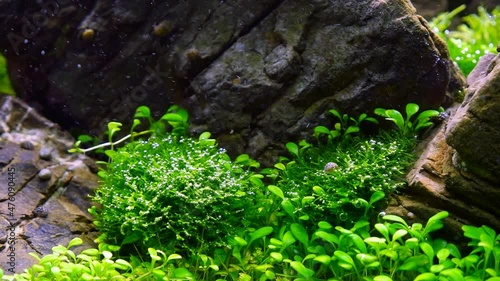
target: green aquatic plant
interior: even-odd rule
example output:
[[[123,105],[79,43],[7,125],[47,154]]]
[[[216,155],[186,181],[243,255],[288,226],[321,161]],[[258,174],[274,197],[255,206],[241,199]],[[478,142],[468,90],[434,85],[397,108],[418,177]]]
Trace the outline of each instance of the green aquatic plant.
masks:
[[[103,152],[105,147],[110,147],[112,151],[116,145],[123,143],[129,140],[134,142],[134,139],[142,136],[157,135],[164,135],[170,128],[170,135],[185,136],[189,125],[188,121],[189,115],[186,110],[176,105],[172,105],[167,111],[159,120],[154,120],[151,114],[149,107],[145,106],[141,106],[136,109],[132,125],[130,129],[130,133],[118,140],[114,141],[113,140],[116,134],[121,131],[122,123],[113,121],[108,123],[107,127],[108,129],[105,133],[108,137],[108,142],[100,144],[95,144],[96,139],[98,138],[87,135],[80,135],[74,145],[69,151],[71,153],[85,153],[96,150]],[[141,125],[141,120],[145,119],[147,120],[147,129],[136,133],[135,129]],[[94,142],[94,145],[88,148],[81,148],[81,144]]]
[[[477,14],[471,14],[461,18],[461,24],[454,30],[449,30],[451,24],[455,17],[467,7],[462,5],[452,11],[439,14],[429,22],[435,31],[447,44],[450,54],[451,59],[454,60],[465,75],[469,74],[482,56],[488,53],[495,53],[497,45],[500,41],[500,34],[498,31],[500,24],[500,7],[497,7],[489,13],[484,7],[478,7]]]
[[[7,69],[7,61],[4,56],[3,57],[0,53],[0,93],[2,93],[15,96],[15,92],[12,87],[8,74]]]
[[[377,120],[371,117],[369,117],[364,113],[360,115],[357,119],[350,117],[346,114],[340,114],[337,110],[334,109],[327,111],[331,114],[338,119],[338,121],[331,130],[324,126],[318,126],[314,128],[314,135],[320,143],[320,137],[327,135],[327,141],[330,142],[335,139],[342,137],[346,137],[359,132],[360,130],[360,125],[364,122],[370,122],[378,124]]]
[[[355,137],[346,139],[320,147],[310,147],[301,154],[300,159],[276,164],[273,169],[261,170],[262,174],[274,176],[274,185],[280,188],[287,198],[295,198],[296,202],[286,203],[300,206],[300,210],[296,209],[296,216],[300,217],[307,214],[309,221],[314,224],[326,216],[337,223],[349,223],[364,214],[363,205],[373,192],[380,191],[390,193],[406,185],[403,177],[405,169],[414,161],[415,157],[412,152],[416,142],[415,138],[405,136],[393,131],[388,131],[371,138]]]
[[[269,280],[339,280],[346,281],[363,280],[386,281],[443,281],[498,281],[500,241],[500,236],[487,226],[478,227],[463,226],[464,236],[470,239],[471,254],[463,255],[457,246],[441,238],[435,239],[432,234],[444,227],[444,221],[449,215],[444,210],[429,218],[425,224],[418,223],[408,224],[403,218],[393,215],[384,215],[373,225],[365,220],[358,220],[350,229],[333,225],[326,220],[318,222],[313,228],[306,228],[299,222],[287,222],[278,227],[263,226],[259,228],[249,229],[244,233],[230,237],[230,247],[203,253],[199,252],[184,256],[174,253],[167,254],[160,250],[149,248],[139,256],[119,257],[120,247],[98,241],[98,247],[86,249],[76,255],[70,248],[81,245],[81,239],[75,238],[66,246],[55,246],[52,253],[42,257],[32,254],[38,262],[20,274],[7,275],[0,269],[1,280],[140,280],[146,281],[169,280],[230,280],[234,281]]]
[[[111,237],[118,238],[133,237],[137,241],[144,241],[144,245],[159,247],[168,247],[173,246],[190,249],[223,245],[227,234],[236,232],[237,228],[244,226],[245,213],[253,208],[253,199],[248,194],[256,192],[250,180],[252,175],[243,165],[232,162],[222,149],[216,146],[208,133],[203,133],[198,140],[179,136],[152,136],[146,140],[134,141],[114,151],[107,150],[107,154],[111,160],[104,171],[100,175],[104,178],[93,199],[103,207],[91,209],[97,229]]]
[[[441,113],[436,110],[427,110],[420,113],[414,118],[412,118],[419,110],[419,105],[412,103],[408,103],[406,106],[406,118],[398,110],[392,109],[387,109],[379,108],[375,109],[374,113],[381,116],[386,117],[385,119],[390,121],[394,123],[399,131],[404,135],[416,135],[421,129],[429,127],[433,125],[432,118],[436,117]]]

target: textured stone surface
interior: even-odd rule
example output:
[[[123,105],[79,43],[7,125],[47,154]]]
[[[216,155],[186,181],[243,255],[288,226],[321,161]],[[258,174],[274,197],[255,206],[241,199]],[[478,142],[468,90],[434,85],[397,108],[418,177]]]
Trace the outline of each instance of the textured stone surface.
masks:
[[[399,108],[411,101],[419,103],[422,108],[437,107],[443,103],[450,79],[450,62],[444,45],[435,36],[407,0],[376,1],[372,0],[343,1],[271,0],[260,1],[242,0],[234,2],[213,0],[205,1],[136,1],[95,1],[95,5],[78,6],[66,1],[65,9],[72,12],[72,17],[64,17],[63,9],[48,22],[57,21],[68,28],[63,32],[47,22],[27,44],[16,45],[17,49],[7,42],[0,41],[0,46],[6,50],[14,85],[21,97],[42,109],[44,114],[68,127],[74,126],[101,136],[109,119],[129,121],[136,107],[143,104],[150,106],[156,115],[162,114],[171,103],[178,103],[188,108],[195,132],[209,130],[232,155],[245,152],[262,159],[276,156],[283,143],[309,136],[313,127],[326,119],[326,110],[333,108],[352,114],[371,111],[376,107]],[[22,33],[22,24],[9,23],[2,31],[8,35]],[[4,1],[0,7],[15,11],[20,9],[20,2]],[[28,18],[37,12],[36,6],[28,10]],[[0,19],[13,19],[11,14],[0,14]]]
[[[425,222],[429,217],[441,210],[447,210],[451,215],[446,221],[448,237],[459,239],[462,232],[461,227],[464,224],[480,226],[485,225],[493,227],[496,231],[500,231],[500,212],[498,208],[500,201],[499,170],[500,144],[500,99],[498,98],[500,73],[499,55],[486,55],[468,77],[469,88],[462,104],[449,109],[450,117],[428,139],[428,143],[422,143],[422,154],[407,177],[410,186],[404,192],[393,196],[392,205],[385,211],[406,217],[411,221]]]
[[[456,151],[462,169],[471,171],[496,184],[500,184],[500,97],[499,93],[500,89],[500,56],[489,55],[483,57],[478,65],[468,79],[469,89],[462,104],[458,109],[456,115],[449,124],[446,135],[446,140]]]
[[[82,246],[75,248],[77,252],[92,245],[97,234],[92,223],[92,217],[86,210],[92,206],[88,197],[97,185],[97,177],[84,162],[92,161],[82,155],[68,155],[66,151],[74,141],[70,135],[61,131],[58,126],[39,115],[36,111],[17,99],[1,95],[0,100],[0,127],[4,130],[0,137],[0,161],[2,184],[2,190],[0,194],[0,223],[2,231],[0,233],[0,265],[6,273],[12,273],[9,268],[18,273],[36,261],[27,253],[32,252],[42,255],[52,253],[52,246],[65,245],[73,238],[80,237],[85,241]],[[15,253],[15,265],[9,264],[11,258],[6,255]],[[26,149],[22,143],[31,142],[31,150]],[[50,173],[50,177],[40,177],[41,172]],[[15,245],[10,244],[10,237],[14,237]],[[9,251],[9,246],[15,246],[15,251]],[[13,193],[9,194],[8,185],[12,187]],[[13,226],[15,230],[9,230],[6,226]],[[46,157],[49,150],[51,157]]]

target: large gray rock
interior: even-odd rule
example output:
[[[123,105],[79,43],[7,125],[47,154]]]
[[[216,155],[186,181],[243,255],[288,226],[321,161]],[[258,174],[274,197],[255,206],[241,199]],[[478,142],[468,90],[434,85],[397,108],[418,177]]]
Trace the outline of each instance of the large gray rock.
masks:
[[[500,56],[491,54],[483,57],[468,78],[469,89],[462,104],[458,109],[455,117],[448,125],[446,136],[446,141],[457,151],[457,165],[461,165],[461,168],[468,170],[496,184],[500,184],[500,95],[498,94],[500,90]]]
[[[388,213],[397,214],[407,218],[410,222],[417,221],[425,221],[438,211],[445,210],[449,212],[450,216],[446,221],[446,230],[448,237],[459,240],[462,236],[461,226],[465,224],[479,226],[485,224],[500,232],[500,188],[499,184],[500,162],[500,98],[498,98],[500,73],[500,55],[485,55],[468,78],[469,86],[466,96],[462,104],[458,104],[448,110],[450,117],[437,128],[433,135],[429,137],[427,142],[421,144],[422,148],[421,156],[407,176],[409,187],[400,194],[394,195],[391,205],[386,209]]]
[[[260,1],[242,0],[232,3],[218,0],[198,1],[106,1],[100,0],[82,17],[85,10],[68,2],[64,8],[73,12],[74,16],[69,18],[60,13],[49,18],[69,27],[56,38],[41,36],[46,32],[55,32],[48,24],[41,27],[38,34],[26,44],[17,45],[17,55],[11,45],[0,41],[0,47],[7,49],[7,58],[13,62],[9,68],[19,95],[42,108],[45,115],[98,135],[104,133],[108,119],[129,121],[136,107],[142,104],[150,106],[157,115],[162,114],[171,103],[179,103],[191,112],[194,132],[209,130],[231,154],[249,153],[262,159],[273,157],[286,141],[300,139],[310,135],[313,127],[319,123],[328,109],[335,108],[350,114],[372,111],[375,107],[400,108],[409,102],[417,102],[423,108],[438,107],[443,103],[451,78],[452,69],[445,45],[433,33],[407,0],[376,1],[372,0],[345,1],[273,0]],[[9,34],[22,33],[21,26],[10,22],[3,29]],[[21,9],[17,1],[2,1],[0,8]],[[28,19],[35,13],[36,7],[28,12]],[[11,14],[0,15],[14,21]]]
[[[42,255],[52,253],[52,247],[59,245],[67,245],[70,240],[76,237],[83,238],[84,244],[74,249],[78,252],[94,245],[93,241],[98,235],[92,223],[92,218],[87,209],[92,206],[89,196],[97,186],[97,178],[93,161],[82,155],[68,155],[66,151],[74,141],[70,135],[61,131],[59,126],[49,121],[18,99],[0,94],[0,158],[1,176],[3,180],[0,199],[3,203],[0,213],[0,263],[6,274],[19,273],[37,260],[27,254],[32,252]]]

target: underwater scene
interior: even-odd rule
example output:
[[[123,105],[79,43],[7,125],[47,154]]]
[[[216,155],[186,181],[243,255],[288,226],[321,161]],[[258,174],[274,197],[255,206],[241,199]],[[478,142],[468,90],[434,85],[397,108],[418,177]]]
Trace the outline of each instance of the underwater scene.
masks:
[[[500,281],[500,33],[500,0],[18,0],[1,0],[0,13],[0,280],[80,280],[319,281]]]

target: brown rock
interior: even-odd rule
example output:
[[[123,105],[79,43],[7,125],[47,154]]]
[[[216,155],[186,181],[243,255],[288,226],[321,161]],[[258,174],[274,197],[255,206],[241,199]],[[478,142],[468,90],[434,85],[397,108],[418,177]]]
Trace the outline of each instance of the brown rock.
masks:
[[[2,178],[9,181],[5,186],[12,186],[11,194],[5,187],[0,197],[5,207],[0,213],[1,236],[0,263],[7,274],[20,273],[36,261],[27,253],[32,252],[43,255],[52,253],[52,247],[59,245],[67,245],[72,238],[79,237],[85,241],[83,245],[73,250],[79,251],[94,245],[93,241],[97,234],[92,223],[92,218],[87,209],[92,205],[89,196],[97,186],[97,177],[84,162],[92,161],[83,155],[67,155],[66,150],[74,141],[69,134],[63,132],[53,123],[42,117],[34,110],[18,99],[8,96],[0,96],[0,125],[5,131],[0,137],[0,159]],[[31,150],[20,148],[22,142],[29,142],[33,145]],[[42,149],[50,152],[51,157],[40,157],[47,153],[40,153]],[[9,247],[15,240],[15,250],[11,251]],[[51,177],[41,177],[41,173],[47,173]],[[10,253],[14,253],[15,259],[11,258]]]

